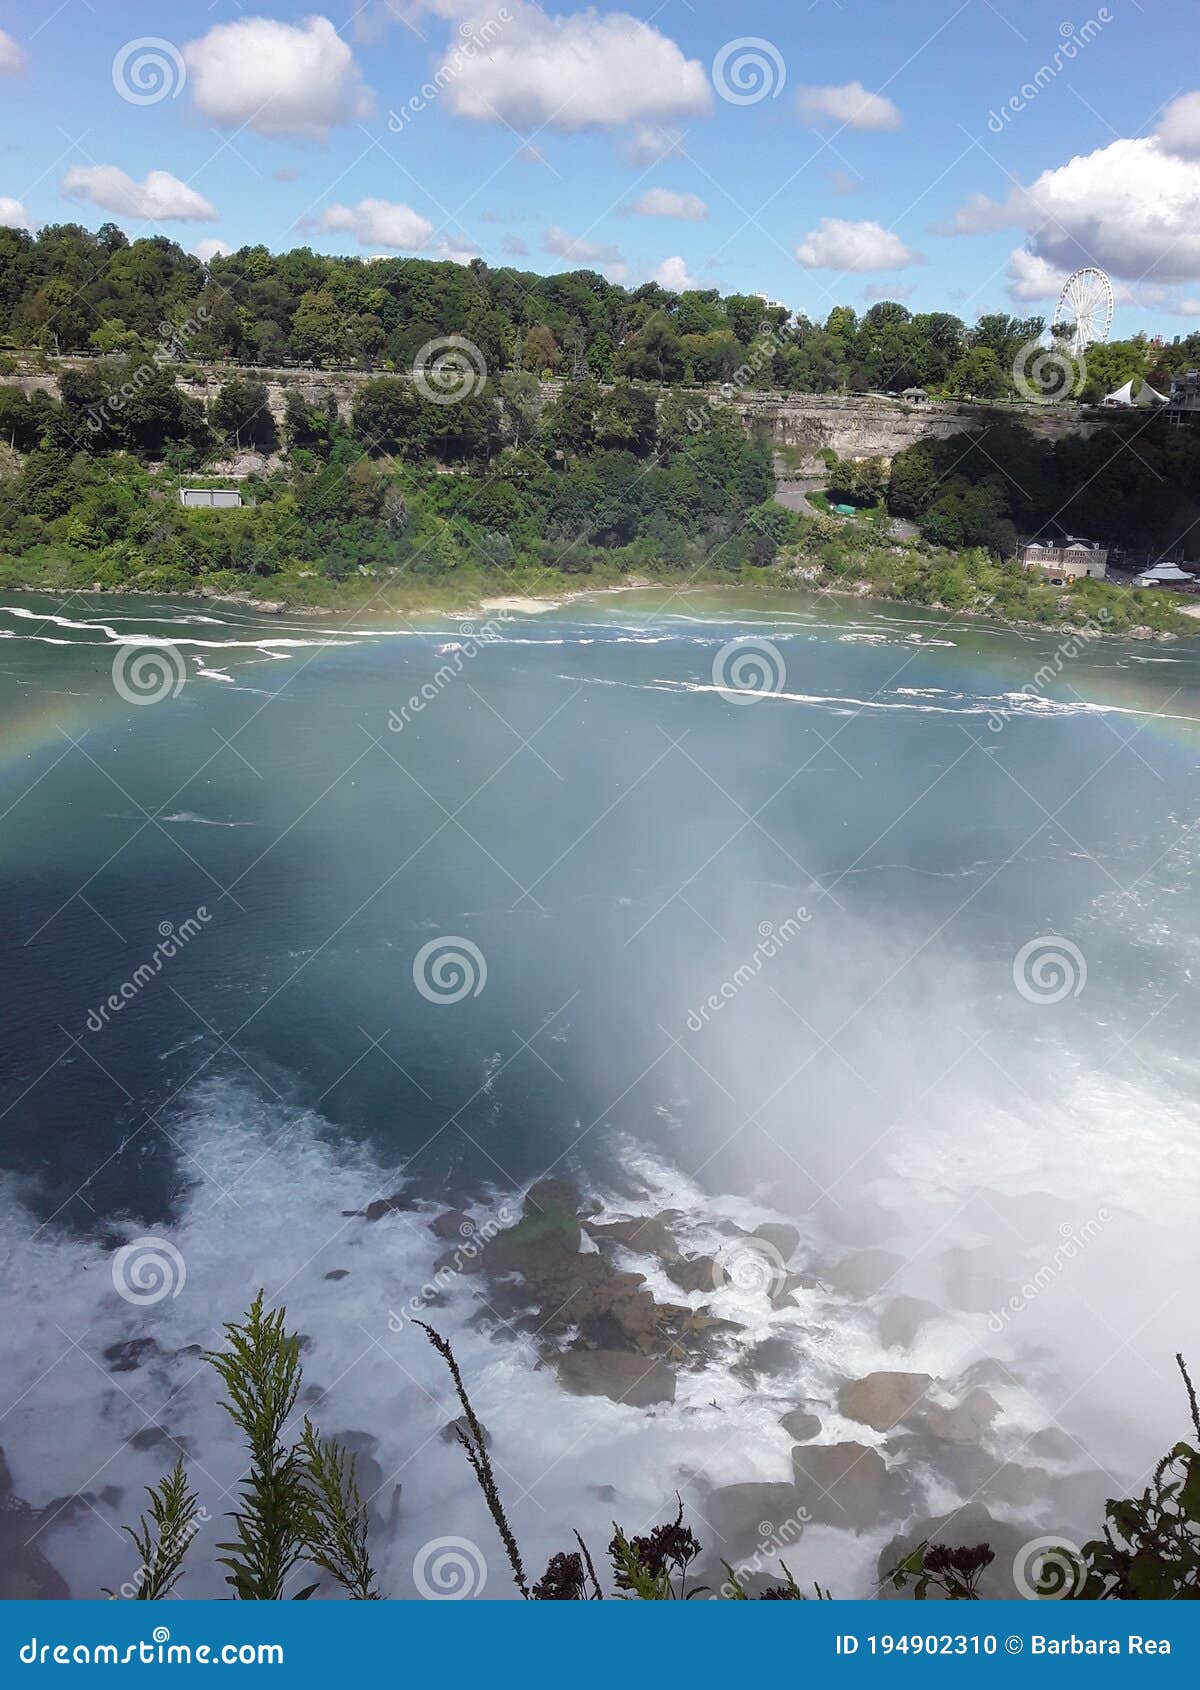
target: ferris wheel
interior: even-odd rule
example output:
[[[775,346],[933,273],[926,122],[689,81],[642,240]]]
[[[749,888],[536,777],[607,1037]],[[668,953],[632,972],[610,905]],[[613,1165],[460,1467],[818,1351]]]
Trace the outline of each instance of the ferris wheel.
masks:
[[[1114,312],[1114,293],[1109,275],[1097,267],[1087,266],[1075,270],[1064,283],[1052,319],[1051,330],[1060,325],[1071,328],[1071,353],[1077,357],[1082,356],[1090,345],[1106,342],[1110,331]]]

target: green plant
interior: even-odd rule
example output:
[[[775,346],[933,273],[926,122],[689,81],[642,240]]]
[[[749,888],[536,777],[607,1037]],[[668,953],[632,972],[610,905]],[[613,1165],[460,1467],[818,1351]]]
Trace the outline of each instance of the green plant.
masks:
[[[137,1527],[124,1527],[141,1557],[135,1600],[158,1600],[168,1596],[181,1576],[185,1554],[198,1524],[198,1496],[189,1488],[181,1456],[172,1471],[146,1492],[150,1499],[149,1518],[142,1514]],[[106,1588],[105,1595],[114,1596],[114,1592]]]

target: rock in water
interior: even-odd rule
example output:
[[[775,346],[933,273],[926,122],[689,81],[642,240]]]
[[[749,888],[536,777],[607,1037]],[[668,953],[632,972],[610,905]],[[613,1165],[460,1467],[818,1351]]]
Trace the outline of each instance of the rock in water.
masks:
[[[565,1389],[576,1395],[601,1396],[638,1408],[675,1400],[676,1379],[674,1371],[660,1360],[648,1360],[644,1354],[621,1350],[568,1350],[558,1358],[559,1378]]]
[[[861,1422],[880,1432],[887,1431],[899,1422],[910,1417],[921,1404],[933,1381],[928,1374],[880,1371],[844,1384],[839,1391],[838,1400],[839,1411],[848,1418]]]
[[[811,1519],[857,1532],[876,1525],[891,1488],[887,1466],[876,1449],[851,1441],[829,1445],[797,1445],[792,1452],[796,1487]]]

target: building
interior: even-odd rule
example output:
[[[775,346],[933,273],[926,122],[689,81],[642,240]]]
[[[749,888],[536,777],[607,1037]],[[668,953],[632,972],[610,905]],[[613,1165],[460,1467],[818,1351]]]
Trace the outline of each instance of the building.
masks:
[[[1186,590],[1193,584],[1195,577],[1181,570],[1174,562],[1162,562],[1151,567],[1135,577],[1134,584],[1139,587],[1162,587],[1174,590]]]
[[[1150,408],[1170,403],[1168,397],[1154,389],[1145,380],[1140,383],[1135,395],[1134,382],[1132,378],[1123,385],[1105,397],[1103,403],[1106,408]]]
[[[1069,584],[1081,576],[1102,578],[1107,574],[1108,551],[1094,543],[1075,536],[1064,536],[1061,540],[1050,542],[1035,541],[1026,544],[1018,550],[1018,559],[1026,570],[1042,572],[1053,585]]]
[[[226,508],[241,508],[243,502],[240,492],[235,488],[201,488],[179,487],[179,498],[182,506],[189,509]]]
[[[1179,425],[1187,421],[1193,421],[1200,416],[1200,371],[1193,369],[1171,377],[1167,416],[1172,423]]]

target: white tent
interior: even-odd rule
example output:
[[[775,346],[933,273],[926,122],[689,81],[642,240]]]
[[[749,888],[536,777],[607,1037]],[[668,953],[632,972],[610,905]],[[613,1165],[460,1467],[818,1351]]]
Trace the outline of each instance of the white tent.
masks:
[[[1146,587],[1191,581],[1194,577],[1183,571],[1175,563],[1165,562],[1154,566],[1136,577],[1135,585]]]
[[[1167,397],[1154,390],[1148,382],[1142,382],[1136,399],[1134,395],[1134,385],[1132,377],[1123,386],[1106,396],[1103,402],[1106,407],[1148,407],[1155,404],[1164,404],[1168,402]]]

